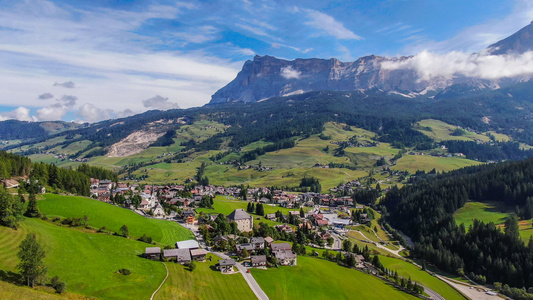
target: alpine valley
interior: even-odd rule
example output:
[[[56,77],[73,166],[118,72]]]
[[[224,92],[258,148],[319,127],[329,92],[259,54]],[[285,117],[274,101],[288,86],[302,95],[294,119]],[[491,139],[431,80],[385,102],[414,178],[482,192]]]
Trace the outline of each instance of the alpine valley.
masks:
[[[533,72],[490,77],[461,72],[424,77],[415,56],[383,57],[371,55],[347,63],[332,59],[298,59],[290,61],[268,56],[256,56],[245,64],[234,80],[216,92],[205,107],[146,112],[134,116],[91,123],[0,121],[0,175],[8,192],[16,195],[16,179],[25,190],[14,197],[30,198],[37,183],[49,193],[38,196],[38,209],[46,216],[40,218],[25,217],[17,231],[0,226],[0,240],[8,246],[0,248],[0,285],[14,280],[15,261],[8,259],[28,232],[36,232],[50,254],[47,260],[51,273],[66,280],[69,298],[148,298],[155,291],[158,299],[229,299],[233,297],[271,299],[345,298],[408,299],[480,299],[493,289],[515,299],[533,299]],[[175,242],[194,238],[185,223],[195,223],[190,227],[201,246],[211,250],[200,264],[186,267],[165,261],[165,267],[141,256],[149,256],[152,246],[173,248]],[[533,23],[471,57],[511,59],[533,52]],[[256,261],[247,255],[249,251],[266,255],[264,269],[254,269],[233,281],[217,269],[232,261],[223,252],[251,267]],[[254,221],[247,232],[230,223],[241,213]],[[97,181],[111,180],[102,201],[72,195],[100,197]],[[288,251],[298,258],[297,267],[276,267],[292,256],[275,251]],[[271,251],[253,248],[254,239],[264,247],[267,236],[274,239]],[[76,273],[63,258],[80,251],[71,262],[84,270]],[[134,204],[133,185],[149,200]],[[11,297],[22,287],[7,286],[0,296]],[[249,277],[256,279],[260,292],[249,290]],[[288,250],[275,250],[278,241],[291,243]],[[126,266],[134,272],[126,277],[120,266]],[[0,196],[6,202],[10,195],[2,189]],[[88,261],[96,261],[106,267],[93,267]],[[324,226],[323,216],[335,214]],[[151,218],[162,214],[171,221]],[[215,267],[216,256],[226,259]],[[77,225],[86,214],[85,227]],[[95,191],[89,191],[89,177]],[[0,224],[7,221],[0,213]]]

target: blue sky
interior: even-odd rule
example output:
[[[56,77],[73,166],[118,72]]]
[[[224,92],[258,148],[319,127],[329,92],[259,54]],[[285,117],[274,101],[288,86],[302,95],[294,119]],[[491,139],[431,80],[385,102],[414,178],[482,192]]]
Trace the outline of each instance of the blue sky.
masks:
[[[475,52],[515,32],[533,20],[533,4],[525,0],[443,1],[439,0],[307,1],[238,0],[226,1],[128,1],[96,0],[88,1],[0,0],[0,119],[92,121],[129,115],[152,109],[184,108],[205,105],[213,93],[235,77],[244,62],[256,55],[270,55],[286,59],[305,58],[337,58],[347,62],[369,54],[389,56],[413,55],[423,51],[444,55],[453,51],[466,53]]]

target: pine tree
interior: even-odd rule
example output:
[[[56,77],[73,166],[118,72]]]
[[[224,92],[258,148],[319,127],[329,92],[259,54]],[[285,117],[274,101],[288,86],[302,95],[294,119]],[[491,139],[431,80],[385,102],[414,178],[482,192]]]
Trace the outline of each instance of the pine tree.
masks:
[[[24,240],[20,243],[18,256],[21,260],[16,269],[20,270],[21,274],[27,281],[28,286],[33,287],[36,279],[40,277],[45,275],[47,271],[42,261],[45,256],[45,252],[41,245],[37,242],[35,234],[28,234]]]
[[[41,214],[40,213],[38,209],[37,202],[35,194],[31,193],[30,192],[29,197],[28,206],[26,211],[24,215],[28,217],[35,218],[40,217]]]

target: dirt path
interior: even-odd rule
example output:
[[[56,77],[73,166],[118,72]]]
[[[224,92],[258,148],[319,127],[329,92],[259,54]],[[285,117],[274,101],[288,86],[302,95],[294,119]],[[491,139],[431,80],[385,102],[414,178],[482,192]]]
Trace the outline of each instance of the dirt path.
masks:
[[[166,271],[166,276],[158,288],[152,295],[150,299],[150,300],[154,300],[153,299],[156,294],[161,288],[166,281],[169,275],[168,269],[165,263],[162,262],[162,263],[165,267]]]

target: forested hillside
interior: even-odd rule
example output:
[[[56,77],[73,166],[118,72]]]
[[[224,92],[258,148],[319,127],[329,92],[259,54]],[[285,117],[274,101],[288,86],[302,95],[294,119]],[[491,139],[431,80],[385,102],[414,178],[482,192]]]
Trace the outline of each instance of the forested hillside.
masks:
[[[414,183],[401,189],[395,188],[388,192],[382,203],[388,212],[387,221],[407,235],[415,242],[414,255],[431,262],[446,271],[459,274],[463,272],[470,276],[490,283],[499,282],[520,288],[533,286],[533,242],[531,238],[527,244],[520,240],[517,216],[510,216],[503,231],[492,223],[486,224],[476,219],[469,229],[461,225],[457,226],[452,215],[468,201],[494,201],[517,207],[516,212],[520,218],[531,219],[533,215],[533,159],[523,161],[471,167],[440,175]]]

